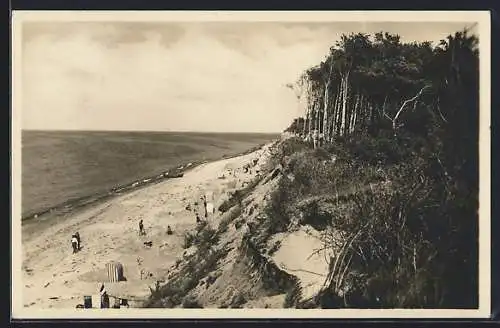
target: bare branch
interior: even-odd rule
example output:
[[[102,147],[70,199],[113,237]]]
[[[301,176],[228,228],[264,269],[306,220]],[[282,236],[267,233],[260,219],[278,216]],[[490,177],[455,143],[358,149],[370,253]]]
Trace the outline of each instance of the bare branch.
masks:
[[[437,109],[440,116],[442,120],[446,123],[448,123],[448,122],[443,115],[440,109],[439,102],[437,105]]]
[[[397,120],[407,104],[411,102],[416,100],[417,98],[421,96],[424,90],[430,87],[429,85],[426,85],[413,97],[405,101],[404,102],[398,111],[395,116],[392,120],[393,129],[396,130]]]

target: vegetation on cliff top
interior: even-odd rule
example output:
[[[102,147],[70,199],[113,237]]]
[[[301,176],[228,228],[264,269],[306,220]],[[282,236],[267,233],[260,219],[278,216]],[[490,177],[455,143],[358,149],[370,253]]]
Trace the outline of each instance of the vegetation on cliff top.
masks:
[[[478,304],[478,200],[479,65],[478,39],[465,30],[451,35],[435,47],[430,42],[402,43],[397,35],[378,33],[373,37],[363,34],[344,35],[331,49],[325,61],[306,71],[298,82],[290,87],[300,91],[307,101],[306,116],[296,119],[286,131],[294,133],[298,137],[287,140],[274,156],[274,161],[283,165],[286,174],[272,198],[271,210],[283,229],[295,216],[325,232],[325,246],[335,249],[336,256],[330,260],[330,271],[325,288],[317,301],[324,307],[347,307],[476,308]]]

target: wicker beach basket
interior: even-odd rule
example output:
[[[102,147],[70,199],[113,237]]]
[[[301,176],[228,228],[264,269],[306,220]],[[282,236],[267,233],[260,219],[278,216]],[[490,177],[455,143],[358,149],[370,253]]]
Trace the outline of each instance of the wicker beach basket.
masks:
[[[121,263],[112,261],[106,264],[106,267],[108,282],[119,282],[123,280],[123,266]]]

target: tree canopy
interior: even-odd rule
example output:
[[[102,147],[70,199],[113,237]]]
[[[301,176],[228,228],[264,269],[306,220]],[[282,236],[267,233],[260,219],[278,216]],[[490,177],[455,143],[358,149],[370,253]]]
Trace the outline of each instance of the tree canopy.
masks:
[[[451,116],[465,104],[455,94],[466,96],[463,92],[477,84],[478,51],[477,47],[478,39],[464,30],[448,37],[435,47],[429,42],[402,43],[399,36],[381,32],[371,36],[360,33],[345,35],[331,48],[325,60],[306,71],[296,85],[305,91],[308,106],[304,118],[307,128],[296,132],[311,137],[315,130],[321,134],[319,143],[332,141],[336,137],[352,134],[357,130],[392,128],[396,133],[399,128],[409,124],[413,130],[419,126],[424,134],[430,121],[440,125],[446,124]],[[452,101],[456,106],[450,106]]]
[[[350,245],[350,263],[362,263],[357,268],[363,275],[364,282],[359,284],[365,292],[371,278],[384,280],[388,287],[374,296],[366,296],[372,306],[396,307],[400,306],[465,308],[477,306],[478,292],[478,267],[479,117],[479,61],[478,38],[465,30],[450,35],[435,46],[430,42],[401,42],[400,36],[382,32],[372,36],[361,33],[344,34],[330,49],[324,61],[305,71],[296,85],[304,90],[307,105],[304,116],[295,120],[287,130],[299,135],[315,148],[323,149],[348,158],[349,165],[344,167],[332,163],[335,175],[318,178],[325,186],[335,179],[335,190],[340,187],[339,183],[352,184],[356,175],[363,176],[372,172],[383,172],[384,179],[391,182],[393,192],[389,194],[375,193],[368,197],[358,195],[358,220],[353,222],[343,213],[330,213],[336,229],[345,232],[347,236],[364,235]],[[341,286],[347,268],[340,273],[333,272],[328,291],[335,294]],[[313,192],[321,194],[321,186],[316,186]],[[305,181],[311,184],[313,179],[309,176]],[[341,277],[335,283],[335,273]],[[321,172],[311,169],[302,172]],[[298,201],[293,198],[290,207]],[[312,160],[307,155],[303,161]],[[304,191],[304,185],[296,188]]]

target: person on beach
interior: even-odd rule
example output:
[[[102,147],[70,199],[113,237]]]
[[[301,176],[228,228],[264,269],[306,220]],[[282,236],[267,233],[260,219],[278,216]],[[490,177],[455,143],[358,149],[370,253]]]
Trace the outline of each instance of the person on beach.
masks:
[[[139,222],[139,233],[140,235],[144,235],[145,234],[143,222],[142,218]]]
[[[75,235],[78,244],[77,245],[78,251],[82,250],[81,249],[81,241],[80,237],[79,232],[76,232]]]
[[[202,201],[203,199],[204,211],[204,215],[206,219],[208,217],[207,204],[206,196],[201,197]]]
[[[167,235],[172,235],[173,233],[172,229],[171,228],[169,224],[167,227]]]
[[[109,295],[108,295],[106,290],[104,286],[104,284],[101,284],[100,290],[101,300],[101,308],[109,308],[110,304],[109,299]]]
[[[72,235],[71,243],[72,243],[73,254],[77,253],[78,249],[78,241],[76,236],[74,235]]]

